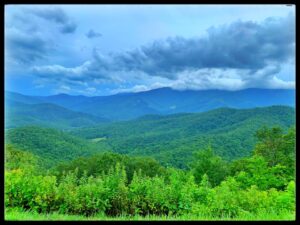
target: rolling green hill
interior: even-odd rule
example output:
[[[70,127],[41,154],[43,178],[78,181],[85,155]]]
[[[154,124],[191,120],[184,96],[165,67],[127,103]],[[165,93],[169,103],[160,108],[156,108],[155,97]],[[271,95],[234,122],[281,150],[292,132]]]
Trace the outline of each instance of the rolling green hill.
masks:
[[[13,144],[22,150],[26,150],[43,157],[46,161],[50,161],[49,166],[67,160],[71,160],[77,157],[92,155],[99,152],[110,151],[137,156],[150,156],[161,162],[165,166],[173,166],[181,168],[186,168],[192,156],[193,152],[211,145],[216,153],[227,160],[248,156],[253,148],[256,141],[254,135],[257,130],[263,126],[279,126],[287,128],[295,124],[295,108],[284,106],[274,106],[269,107],[246,109],[241,109],[223,108],[201,113],[190,113],[174,114],[166,116],[154,115],[147,115],[134,120],[104,124],[91,127],[71,129],[68,133],[52,129],[30,126],[11,129],[8,129],[6,133],[6,142]]]
[[[96,145],[78,137],[73,136],[64,132],[49,128],[44,128],[33,126],[28,126],[24,127],[16,128],[12,129],[8,129],[5,135],[5,140],[6,144],[11,144],[21,150],[30,152],[36,155],[42,159],[45,167],[50,167],[58,163],[72,160],[81,156],[88,156],[105,150],[105,146],[96,146]]]
[[[72,130],[71,134],[88,139],[95,142],[109,145],[112,150],[119,153],[124,153],[132,155],[145,155],[154,157],[165,165],[173,165],[178,167],[185,168],[191,157],[193,152],[211,144],[216,153],[226,159],[229,160],[249,155],[254,145],[255,141],[254,133],[263,126],[279,126],[287,128],[295,123],[295,112],[294,108],[285,106],[272,106],[270,107],[248,109],[240,109],[222,108],[202,113],[196,113],[176,114],[167,116],[151,115],[130,121],[112,123],[89,128],[80,128]]]

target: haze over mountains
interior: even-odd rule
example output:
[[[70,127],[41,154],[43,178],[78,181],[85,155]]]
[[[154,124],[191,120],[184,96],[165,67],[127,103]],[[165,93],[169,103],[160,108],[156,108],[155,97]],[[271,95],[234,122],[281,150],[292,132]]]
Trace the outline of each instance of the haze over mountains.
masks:
[[[28,96],[13,92],[5,91],[5,113],[12,116],[7,117],[6,127],[15,127],[28,124],[43,125],[58,128],[66,128],[90,126],[111,121],[131,120],[145,115],[154,114],[165,115],[179,113],[183,113],[202,112],[222,107],[236,108],[238,109],[278,105],[295,106],[295,90],[287,89],[246,89],[238,91],[212,90],[203,90],[199,91],[187,90],[181,91],[168,88],[161,88],[148,91],[135,93],[125,93],[108,96],[96,96],[92,97],[82,96],[74,96],[65,94],[61,94],[49,96]],[[13,118],[10,121],[9,117]]]

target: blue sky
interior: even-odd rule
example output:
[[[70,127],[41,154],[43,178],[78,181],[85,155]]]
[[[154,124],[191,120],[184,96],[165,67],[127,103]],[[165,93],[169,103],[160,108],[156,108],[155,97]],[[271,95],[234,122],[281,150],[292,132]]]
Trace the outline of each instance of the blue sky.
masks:
[[[123,92],[137,92],[163,87],[170,87],[176,89],[191,89],[195,90],[212,89],[237,90],[247,88],[295,88],[295,7],[283,5],[6,5],[5,10],[5,89],[31,95],[49,95],[61,93],[76,95],[108,95]]]

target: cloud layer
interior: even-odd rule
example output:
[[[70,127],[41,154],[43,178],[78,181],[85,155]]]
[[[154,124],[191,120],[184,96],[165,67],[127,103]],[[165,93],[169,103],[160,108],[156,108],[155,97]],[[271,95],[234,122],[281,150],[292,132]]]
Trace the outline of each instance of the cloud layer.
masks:
[[[52,7],[54,8],[44,8],[40,9],[36,8],[28,8],[24,9],[26,13],[32,14],[38,17],[42,18],[46,20],[51,21],[59,25],[60,27],[60,31],[63,33],[71,33],[75,32],[76,28],[77,28],[77,24],[69,18],[67,14],[60,8],[56,7]]]
[[[19,11],[13,14],[12,15],[10,20],[5,25],[5,48],[6,60],[14,65],[30,65],[40,60],[46,59],[53,51],[57,50],[57,42],[59,39],[59,35],[64,35],[73,33],[76,31],[77,25],[62,9],[57,7],[35,8],[24,7]]]
[[[243,22],[239,21],[231,24],[216,28],[212,27],[208,30],[208,36],[204,38],[187,39],[179,37],[171,38],[161,41],[156,41],[148,46],[144,46],[136,50],[109,56],[95,56],[96,63],[100,64],[111,70],[137,70],[145,72],[152,76],[161,76],[171,78],[176,77],[176,72],[187,70],[195,70],[203,68],[225,68],[248,69],[255,70],[264,68],[271,63],[276,64],[284,62],[292,58],[295,53],[295,26],[294,19],[291,15],[285,18],[269,18],[260,24],[252,22]]]
[[[112,93],[134,91],[132,92],[143,91],[161,87],[171,87],[175,89],[219,89],[234,90],[257,87],[264,88],[295,88],[295,81],[282,80],[283,73],[294,72],[291,68],[295,66],[295,14],[291,13],[284,17],[271,17],[258,21],[244,21],[240,20],[218,26],[209,27],[203,35],[203,29],[196,27],[202,35],[190,37],[174,36],[149,42],[136,48],[126,50],[122,49],[118,52],[103,51],[102,41],[109,39],[112,46],[126,38],[121,36],[116,38],[106,30],[105,38],[98,32],[99,28],[88,23],[79,27],[80,18],[76,20],[68,14],[73,10],[67,11],[62,7],[46,6],[48,7],[21,7],[12,13],[5,23],[5,44],[6,72],[17,68],[25,73],[32,75],[36,86],[41,88],[49,85],[56,92],[87,94],[91,95],[101,93],[98,89],[108,87]],[[93,28],[86,30],[86,25]]]
[[[169,38],[165,40],[155,41],[148,45],[127,52],[103,54],[94,48],[92,59],[79,66],[71,68],[56,65],[33,67],[33,72],[39,77],[59,78],[62,83],[73,82],[81,83],[86,85],[103,82],[124,83],[135,83],[131,90],[136,90],[164,86],[168,86],[178,89],[228,89],[232,90],[252,87],[273,88],[294,88],[294,82],[287,82],[280,80],[277,76],[281,69],[281,64],[293,62],[295,55],[295,18],[291,14],[284,18],[267,18],[261,23],[237,21],[231,24],[208,28],[206,37],[188,39],[181,37]],[[118,91],[129,90],[131,88],[120,89]]]

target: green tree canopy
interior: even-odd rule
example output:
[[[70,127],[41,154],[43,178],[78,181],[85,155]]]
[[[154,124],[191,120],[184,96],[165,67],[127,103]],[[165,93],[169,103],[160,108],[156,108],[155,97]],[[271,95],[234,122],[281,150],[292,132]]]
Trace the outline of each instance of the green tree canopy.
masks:
[[[278,127],[266,128],[268,127],[263,127],[256,132],[256,137],[258,138],[258,142],[255,147],[254,151],[254,155],[258,155],[264,157],[267,162],[269,166],[274,166],[277,164],[286,165],[284,166],[294,167],[295,157],[295,127],[291,127],[286,134],[284,132],[282,128]]]
[[[196,182],[200,183],[204,174],[206,174],[207,175],[209,180],[213,186],[217,185],[224,179],[227,174],[227,165],[226,163],[221,157],[214,154],[212,149],[210,146],[205,149],[194,153],[194,159],[190,166],[196,181]]]

